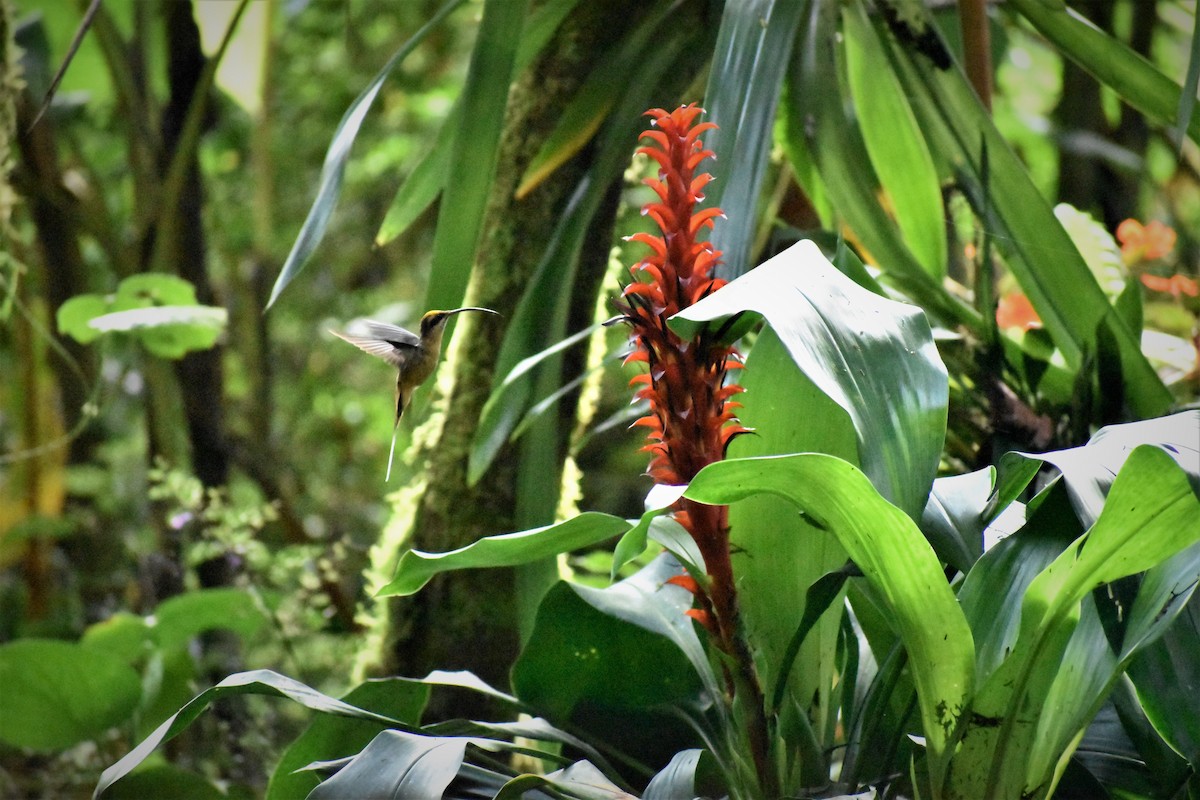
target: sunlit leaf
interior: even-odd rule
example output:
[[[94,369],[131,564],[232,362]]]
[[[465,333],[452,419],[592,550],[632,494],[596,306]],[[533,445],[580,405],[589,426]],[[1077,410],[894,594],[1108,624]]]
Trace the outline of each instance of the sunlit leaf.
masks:
[[[691,333],[700,324],[750,310],[763,315],[803,373],[850,416],[857,436],[859,462],[882,494],[918,520],[933,481],[944,438],[948,392],[946,373],[924,314],[918,308],[884,298],[855,284],[834,268],[811,241],[802,241],[674,317],[673,324]]]
[[[862,133],[872,165],[886,193],[898,225],[913,254],[927,271],[938,281],[945,276],[947,265],[946,225],[939,178],[927,145],[884,51],[878,44],[865,11],[860,4],[850,4],[843,11],[847,72]]]
[[[936,779],[941,775],[960,716],[967,711],[974,675],[974,651],[970,629],[944,576],[940,562],[914,523],[904,512],[887,502],[856,467],[836,457],[811,453],[786,456],[728,460],[708,465],[694,478],[684,496],[708,504],[730,504],[762,492],[779,495],[794,503],[814,525],[835,536],[884,602],[891,622],[904,643],[917,689],[924,734],[929,749],[930,767]]]

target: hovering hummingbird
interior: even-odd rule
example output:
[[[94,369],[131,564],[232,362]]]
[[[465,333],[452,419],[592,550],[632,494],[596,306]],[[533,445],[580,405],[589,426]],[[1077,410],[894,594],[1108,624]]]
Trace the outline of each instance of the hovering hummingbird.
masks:
[[[466,311],[473,311],[497,314],[494,310],[478,307],[464,307],[451,310],[431,310],[422,316],[419,335],[394,325],[373,321],[366,321],[367,336],[348,335],[331,330],[334,335],[379,358],[397,368],[396,395],[396,411],[385,483],[390,476],[399,421],[414,392],[434,371],[439,359],[445,325],[451,316]]]

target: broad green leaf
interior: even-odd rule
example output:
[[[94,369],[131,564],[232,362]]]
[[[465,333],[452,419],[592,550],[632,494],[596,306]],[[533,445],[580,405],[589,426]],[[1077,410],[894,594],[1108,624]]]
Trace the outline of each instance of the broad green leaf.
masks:
[[[967,711],[974,672],[974,651],[970,629],[944,576],[939,560],[911,519],[904,512],[887,502],[856,467],[836,457],[812,453],[775,457],[727,460],[706,466],[693,480],[684,496],[702,503],[728,504],[759,493],[771,493],[791,500],[812,523],[836,537],[879,595],[906,648],[917,693],[935,786],[939,782],[962,715]]]
[[[1029,517],[1023,527],[990,549],[970,569],[958,593],[960,604],[972,628],[976,652],[976,682],[980,686],[1002,662],[1015,644],[1019,630],[1021,601],[1031,581],[1083,533],[1084,529],[1072,511],[1065,487],[1058,485],[1043,493],[1028,509]]]
[[[856,3],[845,7],[842,15],[848,79],[866,148],[906,243],[923,268],[939,281],[945,276],[947,265],[946,228],[939,177],[928,148],[901,87],[861,5]]]
[[[456,737],[432,737],[392,730],[382,731],[359,753],[332,777],[323,782],[308,795],[309,800],[360,800],[364,798],[440,798],[452,780],[457,776],[465,755],[468,739]]]
[[[117,657],[127,664],[135,664],[141,661],[148,653],[153,641],[151,628],[143,618],[137,615],[122,611],[114,614],[106,620],[93,624],[86,629],[79,643],[88,648],[102,650]]]
[[[677,327],[689,333],[701,324],[750,310],[762,315],[787,348],[794,362],[817,387],[847,412],[854,424],[861,464],[882,495],[918,520],[933,482],[944,439],[948,398],[947,376],[924,314],[919,308],[881,297],[857,285],[834,268],[811,241],[802,241],[672,318]]]
[[[102,296],[93,294],[84,294],[70,298],[59,307],[56,316],[57,325],[60,332],[73,338],[81,344],[89,344],[101,336],[101,331],[91,326],[90,322],[108,312],[110,303]]]
[[[369,109],[387,77],[424,39],[427,34],[441,23],[450,13],[463,4],[464,0],[447,0],[435,14],[408,40],[400,47],[347,109],[334,133],[322,168],[317,195],[272,289],[266,308],[270,308],[284,289],[306,264],[322,239],[340,195],[347,160],[353,143]]]
[[[1054,727],[1055,720],[1043,720],[1047,700],[1081,614],[1080,603],[1095,587],[1151,568],[1200,540],[1200,505],[1182,469],[1159,447],[1145,444],[1132,451],[1110,489],[1103,510],[1084,538],[1064,551],[1029,584],[1022,602],[1019,634],[1010,655],[983,685],[974,705],[975,719],[995,721],[985,725],[971,725],[963,741],[964,763],[989,763],[990,774],[963,771],[953,777],[960,796],[973,796],[981,792],[1022,793],[1051,779],[1044,760],[1058,755],[1041,751],[1037,759],[1032,757],[1038,727]],[[1083,723],[1092,698],[1077,694],[1072,702],[1055,707],[1054,715],[1069,715]]]
[[[724,254],[719,271],[727,279],[741,275],[752,267],[750,250],[754,239],[760,189],[768,163],[778,99],[797,27],[807,4],[798,0],[745,0],[724,5],[704,100],[708,120],[720,127],[705,134],[705,145],[715,153],[716,160],[705,165],[715,178],[704,202],[705,207],[720,207],[728,218],[714,229],[711,243]]]
[[[525,717],[519,720],[510,722],[494,722],[453,720],[426,726],[424,730],[432,734],[479,735],[512,740],[511,750],[531,753],[534,749],[527,740],[532,740],[571,747],[614,773],[611,766],[594,747],[581,739],[552,725],[545,719],[538,717]],[[545,749],[537,749],[537,757],[551,762],[566,763],[570,760],[559,752],[552,753]],[[503,749],[508,743],[497,740],[494,747]]]
[[[315,719],[285,750],[271,776],[265,800],[287,800],[304,796],[319,784],[317,776],[310,771],[297,771],[311,762],[352,756],[365,747],[380,730],[380,722],[337,716],[322,716]],[[341,699],[355,706],[401,720],[414,726],[418,724],[430,692],[428,686],[397,678],[364,681]]]
[[[192,591],[170,598],[157,606],[154,613],[151,631],[159,647],[165,650],[186,646],[189,640],[203,631],[214,629],[223,629],[232,631],[250,641],[262,628],[267,621],[263,611],[247,592],[234,588],[213,588]]]
[[[323,694],[297,681],[269,670],[256,670],[232,675],[198,695],[163,723],[136,747],[115,764],[103,771],[92,798],[100,798],[106,790],[149,757],[160,744],[171,739],[187,727],[214,701],[227,697],[246,694],[286,697],[311,710],[372,721],[382,725],[404,727],[402,721],[362,709]]]
[[[775,708],[785,703],[807,715],[809,729],[819,729],[833,699],[836,648],[840,615],[834,612],[812,620],[802,646],[791,651],[798,627],[807,622],[814,609],[811,588],[826,574],[841,567],[848,556],[836,538],[826,536],[804,519],[790,502],[777,496],[761,495],[738,502],[729,509],[733,566],[739,582],[739,602],[747,638],[754,644],[764,695],[776,698]],[[772,327],[764,327],[746,359],[746,371],[737,373],[746,391],[735,399],[744,404],[738,412],[741,422],[756,433],[736,438],[727,449],[732,457],[790,454],[797,452],[819,452],[857,461],[857,441],[850,416],[799,369]],[[824,768],[823,759],[805,760],[804,782],[816,781]],[[817,753],[833,742],[816,742]],[[786,684],[780,682],[786,672],[791,675]]]
[[[1100,83],[1113,89],[1131,106],[1164,125],[1178,125],[1195,141],[1200,143],[1200,110],[1195,108],[1195,83],[1191,88],[1191,107],[1182,99],[1180,86],[1122,42],[1101,30],[1075,10],[1065,7],[1053,9],[1036,0],[1013,0],[1010,6],[1024,17],[1061,52],[1095,77]],[[1186,107],[1189,113],[1186,119],[1180,120],[1178,116]]]
[[[706,684],[710,694],[717,684],[700,643],[685,612],[691,605],[691,596],[682,588],[664,583],[667,578],[682,573],[671,559],[661,556],[636,575],[602,590],[561,582],[552,587],[541,602],[533,631],[512,671],[514,689],[520,698],[558,722],[569,721],[638,755],[643,762],[659,756],[665,761],[678,748],[693,741],[687,727],[668,709],[673,706],[694,711],[702,707]]]
[[[1018,467],[1019,460],[1050,463],[1062,472],[1076,511],[1086,526],[1090,526],[1099,517],[1114,478],[1134,449],[1145,444],[1155,445],[1171,457],[1184,472],[1194,491],[1200,494],[1200,410],[1189,410],[1169,416],[1103,427],[1084,446],[1041,454],[1007,453],[1001,459],[1001,475],[1012,472],[1033,477],[1028,467]]]
[[[519,776],[506,784],[502,793],[497,795],[498,800],[505,800],[525,797],[527,792],[533,791],[540,787],[545,787],[553,792],[553,796],[562,796],[576,798],[583,800],[627,800],[632,796],[629,792],[613,783],[606,775],[589,762],[583,760],[564,769],[542,775],[528,774]]]
[[[413,594],[425,585],[434,575],[447,570],[474,568],[515,566],[602,542],[628,530],[631,524],[622,518],[596,512],[587,512],[565,522],[525,531],[482,538],[467,546],[446,553],[434,554],[411,550],[402,554],[394,578],[377,594],[381,597]]]
[[[127,720],[134,713],[141,695],[141,685],[137,674],[123,659],[102,650],[64,641],[28,638],[0,645],[0,740],[12,746],[42,751],[64,750],[82,741],[97,739],[109,729]]]
[[[477,245],[496,164],[516,55],[529,0],[485,0],[478,34],[460,100],[462,111],[459,128],[453,132],[453,146],[433,244],[433,261],[424,304],[425,308],[453,308],[460,305],[475,261]]]
[[[114,310],[152,306],[183,306],[197,304],[197,298],[193,284],[177,276],[165,273],[150,272],[133,275],[121,281],[115,295]]]

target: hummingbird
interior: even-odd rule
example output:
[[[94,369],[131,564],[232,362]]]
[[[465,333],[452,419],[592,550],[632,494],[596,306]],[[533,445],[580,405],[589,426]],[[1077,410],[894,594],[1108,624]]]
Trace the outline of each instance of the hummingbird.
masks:
[[[375,321],[366,321],[366,336],[344,334],[333,330],[329,332],[366,352],[382,359],[398,369],[395,396],[395,417],[385,482],[389,480],[399,422],[416,389],[432,375],[438,362],[445,325],[452,316],[465,311],[472,311],[498,314],[495,310],[479,307],[464,307],[450,310],[431,310],[424,314],[420,322],[419,335],[397,326]]]

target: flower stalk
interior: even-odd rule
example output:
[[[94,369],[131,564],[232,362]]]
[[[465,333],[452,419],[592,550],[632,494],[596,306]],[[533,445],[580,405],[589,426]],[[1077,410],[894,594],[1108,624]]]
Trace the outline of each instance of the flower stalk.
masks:
[[[658,177],[644,179],[658,197],[642,209],[656,223],[662,234],[638,233],[627,238],[647,245],[651,252],[631,268],[632,282],[625,287],[618,306],[631,328],[634,348],[625,363],[644,363],[647,369],[630,380],[637,398],[649,401],[650,412],[633,424],[648,428],[649,474],[656,483],[674,485],[688,483],[704,466],[724,458],[729,441],[748,430],[737,421],[735,396],[744,390],[726,375],[742,366],[737,352],[705,329],[686,340],[669,328],[667,319],[722,287],[726,281],[711,275],[721,255],[707,239],[707,232],[723,214],[718,208],[695,210],[712,175],[696,172],[699,164],[714,154],[701,143],[700,134],[717,126],[712,123],[695,123],[702,110],[693,104],[669,112],[657,108],[648,112],[654,127],[641,135],[650,142],[637,150],[658,163]],[[682,498],[674,511],[674,518],[688,531],[704,557],[707,581],[678,581],[697,597],[697,606],[688,613],[704,627],[721,655],[729,702],[741,715],[761,794],[772,795],[774,783],[767,761],[768,739],[761,686],[741,626],[729,544],[728,506],[708,506]]]

